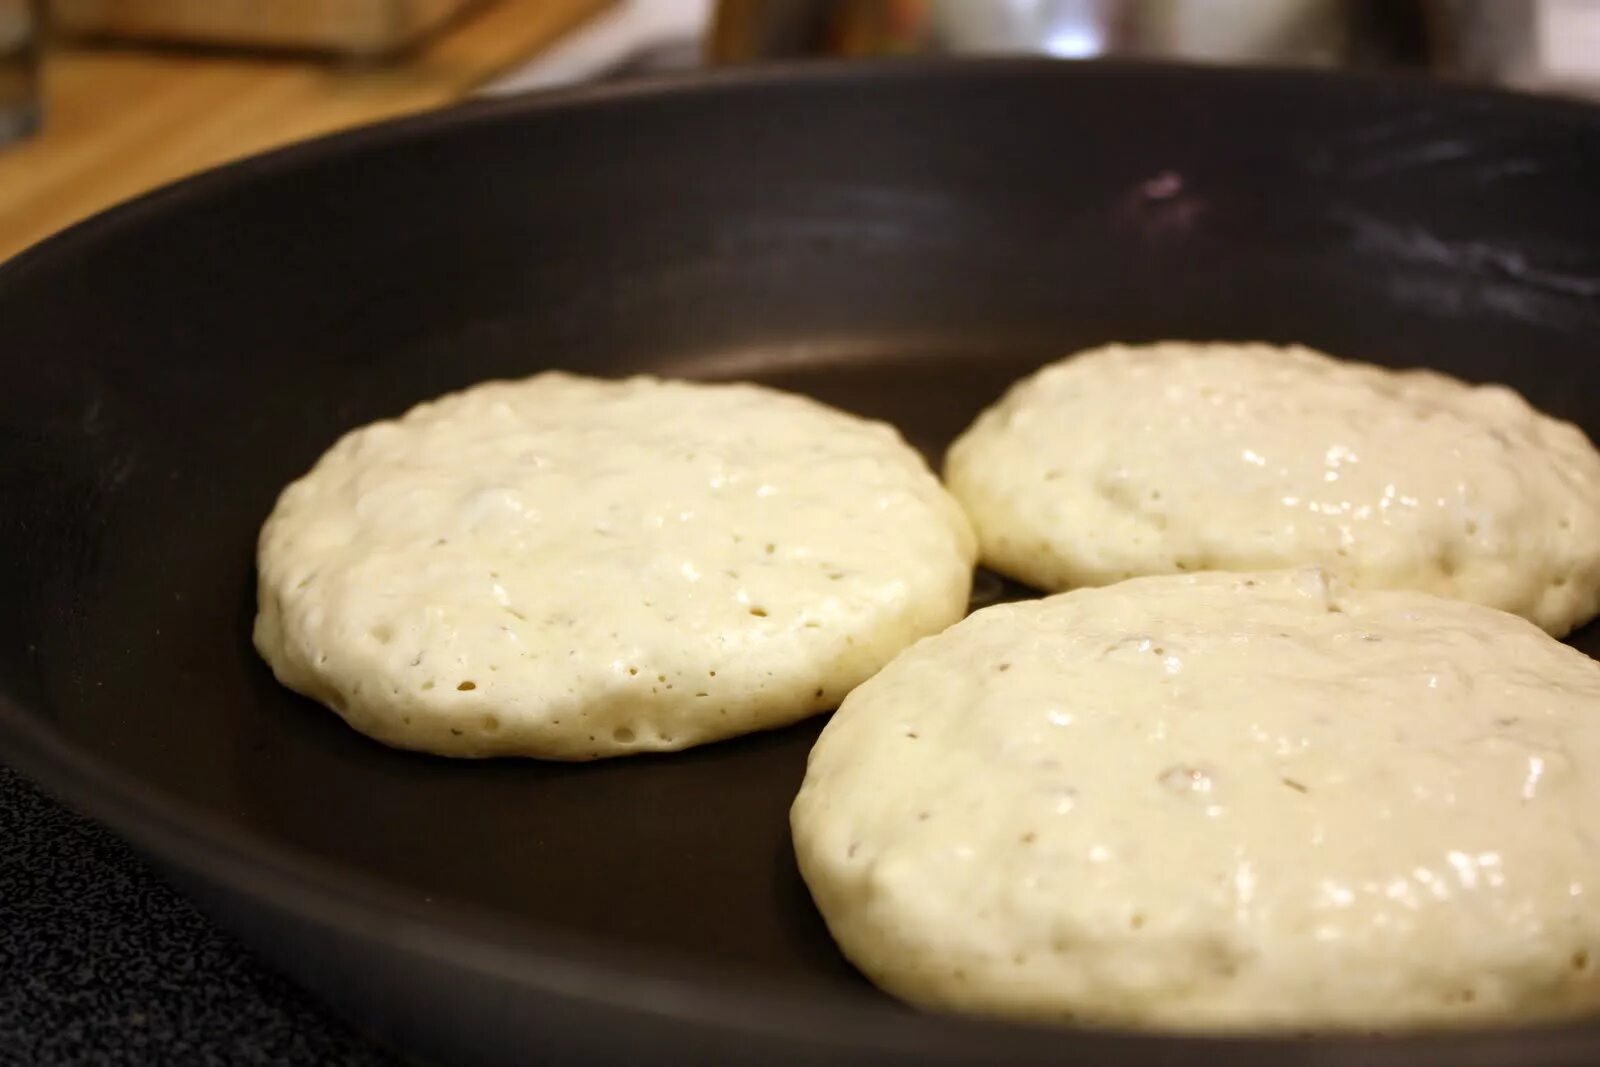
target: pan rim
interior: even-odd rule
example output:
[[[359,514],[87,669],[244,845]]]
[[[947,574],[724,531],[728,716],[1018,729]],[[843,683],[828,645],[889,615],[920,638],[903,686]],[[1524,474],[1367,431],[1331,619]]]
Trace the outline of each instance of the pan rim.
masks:
[[[842,993],[792,990],[778,979],[752,981],[697,961],[646,957],[544,929],[508,948],[488,938],[466,906],[453,905],[450,913],[424,915],[405,892],[265,839],[229,834],[210,812],[161,795],[152,786],[91,756],[7,694],[0,692],[0,740],[7,763],[160,860],[255,903],[364,941],[401,939],[405,949],[462,971],[491,974],[530,992],[691,1025],[856,1050],[1057,1057],[1075,1049],[1107,1063],[1149,1055],[1228,1056],[1260,1064],[1307,1055],[1378,1064],[1511,1062],[1536,1055],[1540,1062],[1587,1062],[1600,1042],[1600,1022],[1383,1038],[1329,1036],[1313,1042],[1285,1036],[1172,1034],[1060,1029],[908,1012],[891,1003],[863,1002]],[[481,123],[513,120],[550,111],[676,99],[706,93],[770,91],[887,79],[1042,75],[1057,78],[1177,76],[1218,80],[1319,81],[1355,92],[1373,84],[1418,100],[1465,98],[1550,119],[1567,114],[1600,125],[1600,110],[1581,102],[1530,97],[1492,89],[1448,87],[1400,76],[1254,68],[1224,68],[1124,61],[1076,63],[1031,58],[934,58],[883,63],[809,62],[667,76],[477,101],[323,136],[238,160],[164,186],[75,224],[0,264],[0,295],[28,275],[94,246],[103,236],[268,174],[363,152],[394,141],[445,135]]]

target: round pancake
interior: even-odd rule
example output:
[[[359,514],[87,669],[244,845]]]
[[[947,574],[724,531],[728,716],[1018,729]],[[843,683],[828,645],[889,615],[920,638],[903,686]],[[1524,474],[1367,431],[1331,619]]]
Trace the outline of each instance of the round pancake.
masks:
[[[282,494],[260,534],[256,645],[282,683],[333,708],[355,728],[391,745],[456,756],[515,755],[580,759],[682,747],[787,723],[830,707],[906,645],[959,619],[966,607],[976,544],[965,518],[918,455],[889,427],[773,390],[745,384],[696,384],[644,378],[613,382],[549,372],[523,381],[487,383],[349,433]]]
[[[985,564],[1045,591],[1101,585],[1140,575],[1210,570],[1250,570],[1312,564],[1328,566],[1356,587],[1414,589],[1473,601],[1520,614],[1559,637],[1600,612],[1600,455],[1578,428],[1543,415],[1504,385],[1474,386],[1426,369],[1399,372],[1336,359],[1307,349],[1251,344],[1165,344],[1107,347],[1059,361],[1017,384],[949,449],[946,482],[975,522]]]
[[[1040,1020],[1068,1019],[1165,1029],[1375,1029],[1568,1015],[1600,1009],[1600,665],[1517,617],[1470,603],[1406,591],[1343,591],[1317,570],[1161,576],[985,609],[906,651],[848,697],[817,740],[791,816],[797,858],[819,908],[844,953],[881,987],[919,1005]]]

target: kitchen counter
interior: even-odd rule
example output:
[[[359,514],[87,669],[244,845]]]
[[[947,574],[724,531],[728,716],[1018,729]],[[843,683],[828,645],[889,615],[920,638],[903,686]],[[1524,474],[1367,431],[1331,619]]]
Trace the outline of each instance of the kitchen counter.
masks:
[[[319,59],[131,47],[65,47],[46,49],[43,71],[44,125],[36,136],[0,147],[0,261],[69,224],[134,195],[227,160],[344,127],[444,105],[460,99],[496,75],[520,63],[605,6],[610,0],[498,0],[470,11],[405,62],[390,66],[343,64]]]

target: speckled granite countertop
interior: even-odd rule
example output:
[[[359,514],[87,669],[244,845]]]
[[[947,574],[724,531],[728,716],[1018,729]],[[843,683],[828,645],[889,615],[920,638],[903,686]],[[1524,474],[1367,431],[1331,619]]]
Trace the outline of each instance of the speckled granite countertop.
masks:
[[[119,840],[52,800],[24,778],[0,766],[0,1065],[215,1065],[290,1064],[392,1067],[400,1062],[348,1028],[200,914]]]

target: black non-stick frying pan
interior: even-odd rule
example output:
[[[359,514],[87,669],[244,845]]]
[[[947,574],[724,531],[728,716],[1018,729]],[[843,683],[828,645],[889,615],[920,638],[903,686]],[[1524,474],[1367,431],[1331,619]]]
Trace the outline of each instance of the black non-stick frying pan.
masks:
[[[841,1060],[1083,1063],[1576,1064],[1600,1060],[1600,1024],[1425,1038],[1187,1039],[1030,1028],[917,1014],[874,991],[836,953],[794,869],[785,814],[821,721],[678,754],[592,763],[455,762],[385,749],[276,685],[250,647],[255,533],[278,492],[344,430],[473,381],[552,368],[761,380],[892,421],[932,456],[1012,379],[1050,357],[1110,339],[1243,338],[1307,342],[1352,357],[1512,382],[1541,407],[1600,434],[1600,112],[1571,104],[1339,76],[1036,62],[930,63],[795,68],[474,105],[295,147],[176,185],[71,230],[0,268],[0,755],[136,841],[260,950],[351,1016],[424,1060],[501,1065],[579,1056],[633,1062]],[[1600,627],[1571,640],[1600,653]]]

